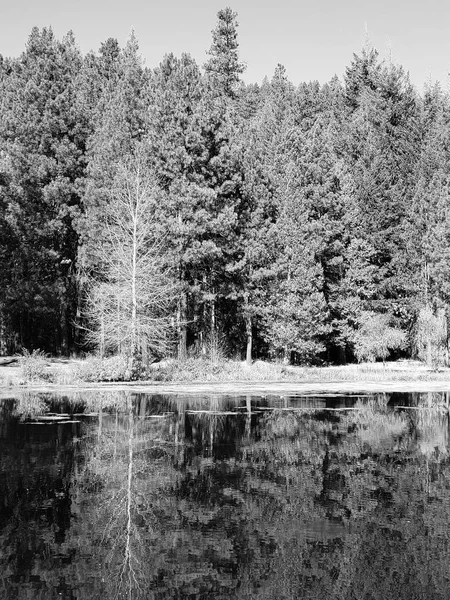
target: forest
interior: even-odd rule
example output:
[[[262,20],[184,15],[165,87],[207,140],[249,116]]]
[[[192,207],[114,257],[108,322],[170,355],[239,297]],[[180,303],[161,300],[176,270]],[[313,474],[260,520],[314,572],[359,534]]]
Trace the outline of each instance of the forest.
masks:
[[[56,355],[132,353],[148,360],[164,356],[206,355],[219,351],[230,357],[276,359],[298,364],[327,364],[414,356],[433,364],[447,364],[450,306],[450,97],[436,82],[418,93],[403,67],[381,57],[369,43],[352,56],[342,75],[322,85],[315,81],[293,85],[282,64],[260,84],[244,84],[245,65],[239,54],[238,15],[227,8],[220,10],[203,66],[188,54],[164,56],[156,69],[144,65],[134,33],[122,49],[116,39],[108,38],[96,53],[81,54],[72,32],[57,40],[51,28],[33,29],[19,58],[0,57],[0,354],[37,349]]]

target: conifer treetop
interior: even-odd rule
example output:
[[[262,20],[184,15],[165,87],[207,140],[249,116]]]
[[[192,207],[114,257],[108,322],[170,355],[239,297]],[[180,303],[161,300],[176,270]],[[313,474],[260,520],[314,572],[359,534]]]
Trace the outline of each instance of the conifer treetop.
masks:
[[[208,52],[210,57],[203,67],[210,76],[216,85],[222,92],[231,97],[235,95],[236,88],[240,81],[240,76],[245,70],[245,65],[239,61],[237,33],[238,22],[237,21],[237,13],[233,12],[231,8],[228,7],[217,12],[218,22],[216,27],[212,32],[212,44]]]

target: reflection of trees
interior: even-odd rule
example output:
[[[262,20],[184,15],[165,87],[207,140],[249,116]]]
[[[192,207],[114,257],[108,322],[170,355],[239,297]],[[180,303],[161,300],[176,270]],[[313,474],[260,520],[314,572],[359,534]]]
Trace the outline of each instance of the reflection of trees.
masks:
[[[439,408],[430,407],[419,410],[413,415],[414,425],[417,432],[417,440],[418,448],[421,454],[428,458],[434,458],[440,460],[447,458],[448,454],[449,415],[447,411],[443,411]]]
[[[178,403],[156,398],[149,415],[144,397],[128,397],[126,412],[113,411],[109,416],[100,414],[95,442],[77,487],[84,499],[86,512],[101,531],[90,533],[101,558],[106,597],[147,598],[198,597],[203,593],[215,598],[228,598],[237,584],[236,573],[246,552],[250,563],[253,552],[262,557],[261,540],[268,537],[256,528],[257,519],[263,518],[257,506],[248,510],[242,494],[227,479],[235,477],[231,454],[239,435],[244,431],[247,415],[235,429],[232,422],[238,418],[218,405],[207,411],[198,403],[189,401]],[[217,457],[224,454],[224,461]]]
[[[103,392],[85,409],[95,414],[87,433],[75,448],[85,450],[86,460],[80,473],[68,469],[64,480],[70,490],[71,509],[62,505],[69,493],[49,504],[59,528],[71,511],[71,524],[66,523],[63,536],[48,535],[37,549],[42,577],[56,590],[58,576],[78,583],[76,598],[152,598],[285,599],[310,598],[351,599],[358,598],[436,598],[448,596],[447,567],[450,557],[450,501],[447,415],[418,398],[413,410],[389,410],[386,398],[358,405],[356,410],[325,411],[323,404],[290,410],[286,399],[276,399],[277,408],[270,410],[270,403],[246,397],[221,399],[156,396]],[[22,515],[21,536],[32,536]],[[40,489],[54,485],[48,478],[42,478]],[[62,438],[54,447],[67,449]]]
[[[263,570],[265,549],[273,533],[257,527],[258,521],[263,519],[260,506],[263,495],[247,507],[251,495],[240,491],[228,480],[237,478],[230,449],[225,448],[231,444],[233,448],[240,432],[244,432],[246,416],[235,429],[232,422],[237,417],[219,409],[199,412],[201,406],[187,402],[176,407],[168,404],[162,414],[147,415],[140,398],[135,399],[133,407],[130,397],[127,412],[102,418],[98,443],[93,449],[80,485],[96,493],[97,497],[88,501],[91,512],[94,504],[102,503],[90,517],[101,525],[102,534],[97,536],[96,545],[100,551],[109,597],[145,598],[158,597],[165,598],[210,595],[215,598],[229,598],[236,586],[239,564],[251,564],[254,553],[260,557],[259,564]],[[175,414],[168,414],[167,408],[176,408]],[[202,443],[207,447],[206,453],[202,451]],[[180,453],[181,444],[187,447]],[[182,471],[177,473],[175,465]]]
[[[72,480],[80,459],[78,447],[71,441],[79,430],[79,424],[31,426],[21,424],[20,418],[38,414],[43,398],[24,393],[19,400],[8,404],[8,408],[2,416],[0,432],[1,455],[0,462],[0,598],[20,600],[32,597],[37,600],[46,600],[65,588],[64,579],[74,572],[71,564],[72,550],[68,541],[74,508],[72,504]],[[63,598],[74,598],[69,585]],[[6,404],[0,403],[3,410]]]
[[[263,580],[259,589],[250,591],[246,597],[263,599],[268,598],[435,598],[448,596],[449,524],[450,508],[448,487],[444,490],[445,474],[449,475],[445,453],[434,454],[433,463],[421,453],[420,439],[425,430],[441,433],[434,438],[442,440],[442,415],[396,414],[381,405],[324,419],[320,412],[313,415],[276,412],[266,416],[260,427],[264,434],[247,455],[254,473],[256,467],[258,485],[275,499],[279,492],[287,502],[283,512],[274,519],[276,551],[266,563],[271,575]],[[421,476],[428,466],[430,474],[427,487]]]

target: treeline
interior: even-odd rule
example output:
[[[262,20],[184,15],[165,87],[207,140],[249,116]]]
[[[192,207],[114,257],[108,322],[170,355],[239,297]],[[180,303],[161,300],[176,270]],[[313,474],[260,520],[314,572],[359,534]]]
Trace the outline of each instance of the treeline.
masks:
[[[402,67],[382,60],[370,46],[354,56],[341,81],[336,77],[324,85],[314,82],[293,86],[281,65],[259,85],[245,85],[241,79],[244,67],[239,58],[236,14],[227,9],[220,11],[206,63],[201,67],[188,55],[166,55],[155,70],[144,66],[133,34],[123,49],[115,39],[108,39],[97,53],[81,54],[71,33],[58,41],[50,29],[33,29],[21,57],[0,59],[0,352],[11,353],[25,347],[65,354],[101,347],[102,352],[120,351],[125,343],[142,352],[176,354],[226,352],[229,356],[281,357],[294,362],[342,361],[416,355],[432,362],[446,362],[450,287],[449,268],[450,98],[436,83],[419,96]],[[164,348],[153,339],[162,322],[164,318],[173,343]],[[126,292],[128,264],[132,264],[136,277],[133,297]],[[134,263],[124,262],[124,248]],[[131,198],[131,212],[122,207]]]

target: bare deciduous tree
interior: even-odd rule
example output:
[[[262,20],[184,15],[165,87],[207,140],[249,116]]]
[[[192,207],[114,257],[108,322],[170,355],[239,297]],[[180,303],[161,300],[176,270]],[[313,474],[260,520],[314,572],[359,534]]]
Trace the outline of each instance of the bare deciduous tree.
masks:
[[[167,348],[170,329],[170,307],[175,294],[175,286],[167,270],[163,265],[162,242],[158,237],[159,230],[154,216],[156,203],[160,201],[162,193],[151,170],[146,163],[144,154],[137,152],[134,156],[119,164],[115,178],[112,183],[109,201],[102,216],[103,236],[98,248],[99,270],[89,289],[87,307],[87,316],[90,323],[88,337],[97,347],[102,356],[107,352],[120,352],[132,357],[139,353],[144,359],[150,354],[162,354]]]

